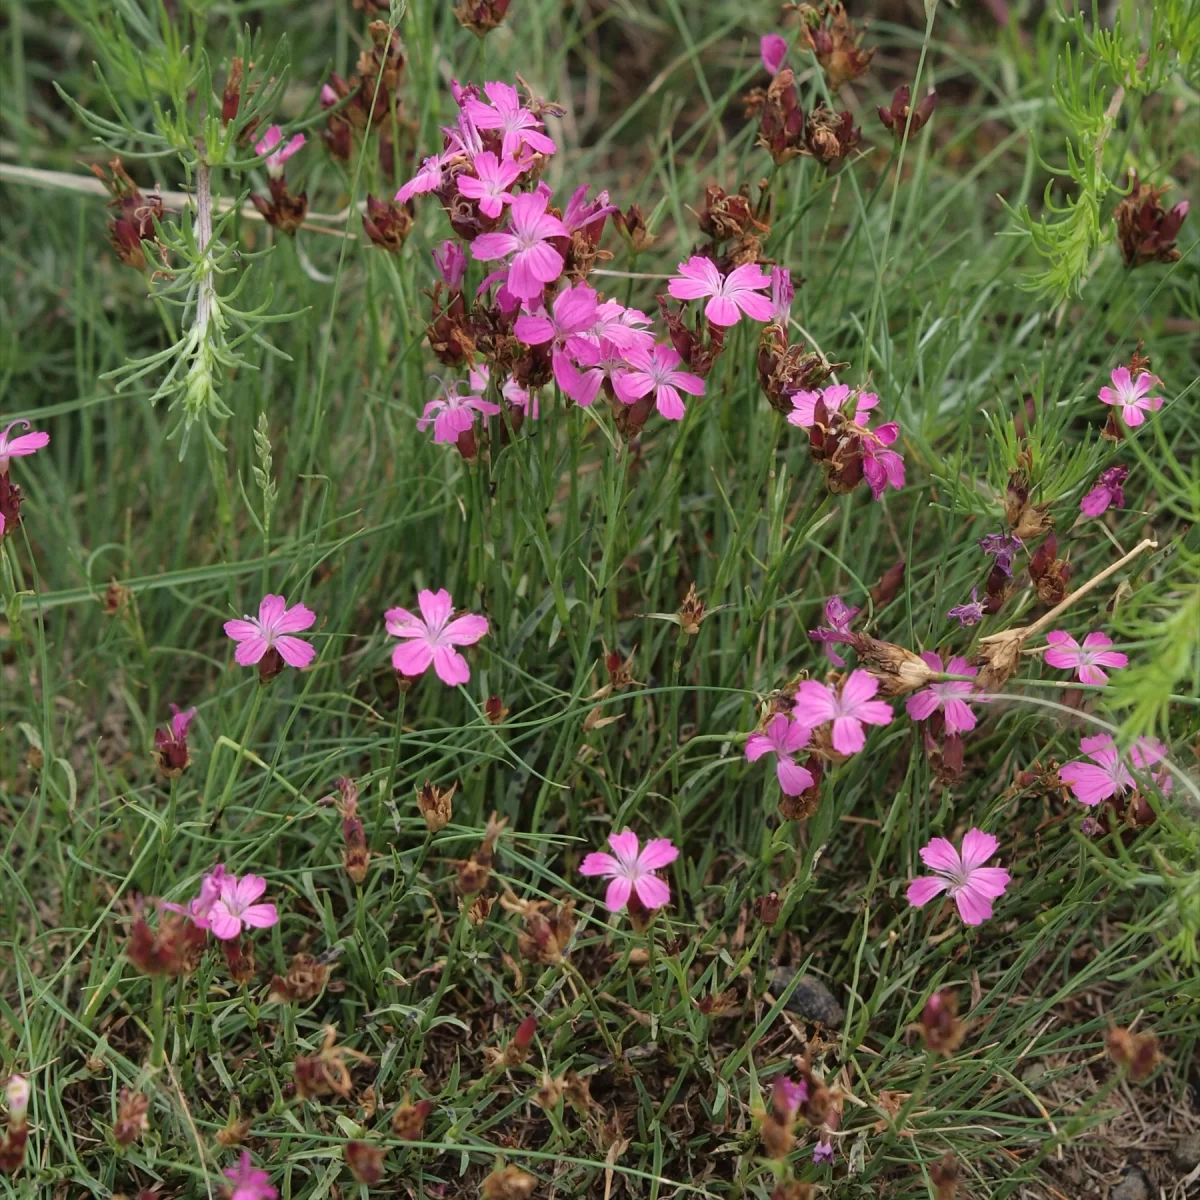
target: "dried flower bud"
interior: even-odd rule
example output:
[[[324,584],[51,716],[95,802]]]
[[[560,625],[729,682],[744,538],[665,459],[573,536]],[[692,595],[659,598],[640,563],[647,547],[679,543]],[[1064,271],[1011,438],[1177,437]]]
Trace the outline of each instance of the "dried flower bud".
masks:
[[[831,364],[821,354],[810,351],[803,344],[789,345],[787,332],[782,324],[772,323],[765,326],[761,332],[756,366],[760,385],[773,409],[785,414],[793,411],[792,395],[797,391],[819,389],[837,367],[849,364]]]
[[[1118,205],[1114,213],[1122,255],[1126,266],[1132,268],[1152,262],[1171,263],[1179,260],[1181,255],[1175,243],[1189,208],[1188,200],[1181,201],[1168,211],[1164,210],[1160,201],[1167,187],[1152,187],[1139,183],[1136,173],[1129,171],[1129,193]]]
[[[1067,595],[1070,571],[1069,562],[1057,557],[1057,537],[1051,531],[1029,559],[1029,573],[1040,600],[1047,605],[1059,604]]]
[[[348,1098],[354,1088],[346,1058],[364,1062],[370,1062],[369,1056],[356,1050],[336,1044],[337,1030],[331,1025],[325,1028],[323,1045],[316,1054],[296,1057],[294,1061],[295,1083],[297,1093],[305,1098],[312,1098],[333,1094]]]
[[[8,1080],[5,1089],[5,1095],[8,1108],[8,1123],[6,1132],[0,1140],[0,1172],[15,1174],[24,1161],[28,1136],[28,1127],[26,1116],[30,1095],[30,1087],[27,1079],[22,1075],[14,1074]]]
[[[778,804],[778,811],[783,819],[797,821],[806,820],[815,814],[819,806],[820,796],[820,785],[824,770],[824,762],[818,754],[812,754],[806,759],[804,766],[813,779],[813,784],[796,795],[781,794]]]
[[[417,805],[430,833],[437,833],[449,823],[453,814],[453,797],[458,785],[456,780],[448,789],[441,789],[426,779],[424,786],[416,791]]]
[[[295,954],[285,976],[281,977],[277,975],[272,978],[269,991],[269,1003],[307,1002],[317,997],[326,986],[331,967],[330,963],[303,953]]]
[[[739,193],[730,194],[718,185],[709,185],[705,190],[705,207],[696,215],[700,229],[717,243],[731,239],[741,239],[753,230],[762,233],[769,232],[769,226],[758,220],[749,198],[747,184]]]
[[[391,253],[399,253],[413,227],[413,216],[410,205],[401,206],[392,201],[380,200],[368,192],[366,200],[366,214],[363,218],[363,228],[374,245]]]
[[[149,1127],[148,1114],[150,1101],[146,1095],[123,1086],[119,1092],[117,1117],[113,1129],[114,1139],[120,1147],[128,1147],[138,1140]]]
[[[757,144],[769,152],[776,164],[781,164],[801,154],[804,143],[805,123],[803,110],[800,105],[793,71],[785,67],[776,74],[766,89],[756,88],[746,95],[745,114],[748,118],[758,116],[760,123]]]
[[[265,220],[281,232],[293,236],[302,225],[307,214],[308,201],[305,191],[293,196],[288,189],[286,179],[282,175],[269,177],[270,200],[256,193],[250,194],[250,200]]]
[[[502,724],[511,710],[504,705],[500,696],[494,694],[485,699],[484,710],[486,718],[490,724],[495,725]]]
[[[814,23],[804,23],[802,29],[812,51],[825,74],[829,93],[834,94],[845,84],[863,75],[869,68],[876,49],[864,50],[860,45],[863,34],[850,20],[842,2],[827,3]]]
[[[222,124],[228,124],[236,117],[240,104],[240,96],[243,79],[243,60],[236,56],[232,58],[222,96],[221,119]]]
[[[152,929],[145,919],[139,902],[134,920],[131,925],[125,953],[130,962],[145,974],[175,976],[190,974],[197,966],[207,943],[207,931],[198,927],[188,916],[167,912],[160,913],[157,929]]]
[[[804,135],[804,152],[830,169],[835,169],[858,145],[861,139],[861,129],[854,126],[852,112],[846,111],[836,114],[822,103],[810,113]]]
[[[422,1141],[426,1121],[433,1108],[433,1100],[423,1099],[413,1103],[407,1099],[396,1109],[391,1118],[391,1128],[396,1137],[408,1141]]]
[[[884,607],[893,601],[904,581],[906,572],[906,561],[902,559],[884,572],[875,587],[870,590],[870,594],[873,606],[877,610]]]
[[[632,203],[625,213],[618,211],[612,215],[612,221],[625,242],[631,254],[635,256],[650,248],[658,238],[649,232],[645,222],[645,217],[639,205]]]
[[[147,197],[142,194],[124,168],[119,157],[110,161],[108,178],[101,167],[93,165],[91,169],[113,195],[108,206],[118,211],[109,225],[110,243],[120,260],[126,265],[142,271],[147,266],[142,242],[157,242],[154,223],[163,219],[165,212],[161,197],[156,194]],[[159,245],[159,254],[165,256],[165,250]]]
[[[960,1175],[957,1162],[951,1152],[946,1152],[941,1161],[930,1168],[930,1176],[935,1188],[935,1200],[955,1200]]]
[[[1106,1043],[1110,1057],[1117,1065],[1126,1069],[1131,1080],[1141,1082],[1148,1078],[1161,1059],[1155,1034],[1151,1032],[1138,1034],[1124,1028],[1114,1027],[1108,1031]]]
[[[161,773],[167,778],[178,778],[191,763],[187,740],[188,731],[197,711],[194,707],[182,712],[173,702],[170,706],[172,716],[168,729],[155,729],[155,747],[153,753],[155,761]]]
[[[11,478],[10,472],[0,473],[0,541],[16,532],[21,524],[20,510],[23,499],[21,489]]]
[[[459,0],[454,9],[454,14],[462,26],[481,38],[504,21],[510,6],[510,0]]]
[[[967,1031],[967,1024],[957,1018],[957,1004],[954,994],[944,990],[933,993],[922,1010],[920,1021],[916,1028],[921,1035],[927,1049],[934,1053],[949,1057],[961,1046]]]
[[[764,925],[773,926],[778,920],[783,908],[783,900],[776,891],[772,891],[758,898],[755,902],[755,913],[758,920]]]
[[[502,906],[509,911],[518,912],[522,915],[524,927],[517,935],[517,945],[522,956],[533,962],[545,965],[554,965],[561,961],[575,931],[574,900],[568,900],[559,906],[550,901],[521,901],[508,891],[501,899]]]
[[[688,591],[678,611],[679,627],[684,634],[694,636],[699,633],[700,626],[707,614],[705,604],[698,596],[694,582],[689,585]]]
[[[860,666],[880,682],[879,693],[885,696],[899,696],[926,686],[936,673],[921,657],[900,646],[876,639],[867,634],[849,633],[846,638],[858,655]]]
[[[231,1117],[225,1126],[218,1130],[215,1136],[217,1143],[224,1147],[232,1147],[242,1145],[249,1135],[253,1123],[251,1118],[237,1119]]]
[[[221,946],[232,981],[239,986],[248,985],[256,976],[256,965],[253,942],[249,939],[235,938],[235,939],[221,941]]]
[[[881,106],[877,108],[879,116],[884,125],[892,132],[897,142],[902,141],[907,126],[909,138],[914,137],[917,133],[928,121],[936,106],[937,100],[936,92],[931,89],[910,116],[911,91],[907,85],[903,85],[894,92],[891,105],[886,108]]]
[[[481,1183],[481,1195],[484,1200],[527,1200],[533,1193],[537,1185],[537,1178],[514,1166],[496,1167]]]
[[[357,1182],[368,1187],[378,1184],[383,1176],[383,1167],[385,1152],[384,1148],[362,1141],[349,1141],[344,1148],[345,1161]]]

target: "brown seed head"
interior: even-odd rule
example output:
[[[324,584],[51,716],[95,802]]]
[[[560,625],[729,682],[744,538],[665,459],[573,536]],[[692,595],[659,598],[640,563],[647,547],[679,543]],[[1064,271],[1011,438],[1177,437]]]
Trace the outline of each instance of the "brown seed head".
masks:
[[[956,998],[952,992],[938,991],[931,996],[924,1007],[917,1030],[921,1035],[927,1049],[934,1053],[949,1057],[961,1046],[968,1028],[966,1023],[958,1019]]]
[[[423,1099],[413,1103],[406,1099],[394,1112],[391,1119],[391,1128],[396,1137],[408,1141],[418,1141],[422,1139],[426,1121],[433,1108],[433,1100]]]
[[[514,1166],[505,1166],[494,1169],[481,1183],[481,1195],[484,1200],[527,1200],[533,1193],[537,1185],[537,1178]]]
[[[1110,1056],[1117,1065],[1126,1069],[1131,1080],[1135,1082],[1141,1082],[1147,1079],[1161,1059],[1156,1035],[1152,1032],[1134,1033],[1125,1028],[1113,1027],[1108,1032],[1106,1044]]]
[[[349,1141],[346,1145],[344,1151],[345,1160],[357,1182],[368,1187],[378,1184],[383,1176],[385,1149],[364,1141]]]
[[[123,1086],[119,1092],[117,1117],[113,1129],[114,1138],[119,1146],[128,1147],[138,1140],[149,1127],[148,1114],[150,1101],[148,1097],[139,1091],[135,1091]]]
[[[430,833],[437,833],[449,823],[453,814],[453,797],[458,785],[456,780],[448,789],[441,789],[426,779],[424,786],[416,791],[416,798],[418,807]]]

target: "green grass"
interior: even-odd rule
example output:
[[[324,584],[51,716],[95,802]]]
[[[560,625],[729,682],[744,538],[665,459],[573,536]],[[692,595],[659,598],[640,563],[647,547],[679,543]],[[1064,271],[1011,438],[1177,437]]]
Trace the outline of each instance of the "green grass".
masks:
[[[861,150],[835,174],[802,157],[774,169],[739,101],[762,78],[757,36],[776,27],[773,5],[514,1],[506,25],[478,41],[432,0],[396,8],[408,56],[396,178],[384,177],[375,139],[346,169],[322,149],[317,91],[330,70],[353,71],[367,18],[349,5],[157,6],[10,2],[2,46],[3,162],[44,174],[4,180],[0,411],[50,431],[50,448],[10,466],[27,495],[23,526],[0,547],[0,1074],[26,1072],[34,1083],[27,1165],[0,1180],[2,1196],[215,1195],[238,1152],[216,1138],[237,1117],[253,1120],[245,1143],[284,1197],[360,1196],[342,1157],[353,1138],[388,1148],[383,1195],[471,1196],[498,1158],[533,1173],[547,1196],[768,1197],[777,1181],[756,1134],[770,1079],[804,1051],[845,1097],[833,1169],[810,1163],[816,1132],[801,1129],[789,1171],[840,1199],[933,1197],[932,1167],[951,1152],[970,1198],[1104,1196],[1137,1141],[1154,1182],[1177,1186],[1166,1150],[1196,1094],[1200,637],[1200,440],[1196,425],[1200,299],[1194,213],[1181,230],[1181,261],[1126,271],[1112,243],[1093,249],[1077,294],[1043,299],[1025,286],[1042,265],[1002,204],[1034,207],[1078,130],[1046,79],[1076,31],[1021,4],[1008,31],[978,8],[878,6],[865,42],[879,48],[871,70],[841,93],[864,127]],[[108,249],[103,199],[48,175],[112,157],[62,96],[125,128],[111,138],[141,187],[190,188],[204,72],[219,96],[241,21],[253,22],[263,64],[281,37],[275,117],[311,137],[288,171],[320,215],[395,189],[453,115],[447,80],[524,79],[567,109],[546,176],[560,199],[585,180],[649,214],[656,245],[635,259],[610,227],[593,287],[645,310],[695,244],[705,184],[771,181],[775,210],[763,253],[799,276],[793,329],[881,396],[880,413],[900,422],[908,475],[902,492],[829,496],[802,434],[766,406],[755,373],[757,327],[743,320],[682,423],[652,418],[635,446],[620,441],[604,400],[585,412],[543,388],[541,420],[470,465],[414,427],[441,374],[425,340],[431,249],[450,231],[428,197],[399,256],[371,247],[356,216],[291,239],[239,215],[218,234],[229,252],[217,292],[264,321],[210,383],[229,413],[180,452],[179,409],[151,401],[166,365],[123,387],[113,372],[173,345],[192,316]],[[774,690],[828,665],[808,636],[833,593],[865,608],[858,626],[907,648],[962,652],[1043,612],[1024,575],[1002,613],[962,633],[944,615],[988,574],[975,539],[1000,527],[1023,397],[1032,396],[1035,500],[1048,502],[1078,585],[1148,536],[1158,545],[1080,601],[1056,626],[1110,631],[1132,663],[1105,691],[1075,689],[1030,655],[967,739],[963,777],[943,786],[904,711],[826,777],[810,820],[783,821],[771,767],[746,764],[742,748]],[[256,937],[257,977],[239,988],[218,951],[160,991],[124,957],[134,896],[187,900],[213,862],[265,876],[282,922]],[[1177,774],[1148,828],[1087,837],[1076,800],[1017,774],[1077,758],[1079,736],[1105,727],[1167,739]],[[1160,91],[1128,98],[1100,152],[1112,181],[1128,168],[1195,200],[1196,67],[1165,47]],[[425,677],[401,695],[381,613],[441,586],[492,623],[461,690]],[[995,832],[1014,883],[982,928],[904,902],[923,844],[975,826]],[[670,908],[639,933],[576,868],[623,826],[677,841]],[[272,590],[317,611],[315,666],[261,686],[220,631]],[[1118,448],[1103,440],[1098,388],[1141,342],[1162,382],[1165,408]],[[575,901],[578,926],[563,964],[523,960],[505,890],[524,900]],[[362,1055],[351,1098],[297,1099],[293,1060],[317,1051],[327,1025]],[[808,1025],[766,987],[781,962],[822,976],[846,1011],[836,1029]],[[1108,1026],[1155,1030],[1167,1058],[1136,1100],[1103,1055]],[[897,153],[873,110],[917,73],[941,95],[932,123]],[[952,1058],[931,1059],[908,1029],[938,987],[953,989],[971,1030]],[[305,1003],[268,1005],[268,980],[298,954],[338,950],[330,988]],[[355,779],[373,860],[361,886],[343,871],[341,819],[326,798],[340,775]],[[505,818],[482,921],[463,916],[455,881],[494,811]],[[170,701],[197,706],[190,769],[171,784],[149,754]],[[1125,509],[1076,526],[1079,501],[1101,466],[1128,464]],[[120,1087],[150,1096],[149,1130],[127,1150],[111,1139]],[[533,1093],[570,1069],[589,1081],[592,1108],[539,1108]],[[395,1139],[388,1118],[406,1094],[435,1100],[420,1144]],[[457,782],[451,824],[428,835],[414,790]],[[212,170],[218,198],[266,190],[262,168]],[[530,1013],[538,1035],[523,1065],[488,1066]],[[691,638],[670,620],[691,583],[712,612]],[[603,695],[606,649],[630,656],[636,685]],[[806,112],[826,91],[811,56],[792,49]],[[901,558],[908,568],[895,598],[872,609],[866,593]],[[266,525],[263,500],[263,420],[277,495]],[[764,927],[753,904],[775,890],[783,915]],[[1104,106],[1115,81],[1084,55]],[[153,1051],[156,1004],[163,1009],[164,1066]],[[482,711],[491,694],[511,710],[497,726]]]

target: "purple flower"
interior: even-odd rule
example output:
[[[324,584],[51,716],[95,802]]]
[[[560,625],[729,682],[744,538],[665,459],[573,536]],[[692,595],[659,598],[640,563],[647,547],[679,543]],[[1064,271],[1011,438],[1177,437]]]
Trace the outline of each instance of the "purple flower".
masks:
[[[831,1165],[834,1160],[834,1151],[831,1141],[824,1137],[822,1137],[814,1148],[812,1155],[812,1162],[815,1164]]]
[[[772,307],[771,322],[786,327],[790,318],[790,310],[794,297],[794,286],[788,269],[773,265],[770,272],[770,296]]]
[[[633,350],[628,357],[628,369],[613,374],[613,386],[617,397],[622,403],[631,404],[653,392],[659,413],[668,420],[681,420],[686,412],[680,390],[692,395],[703,395],[705,388],[704,380],[694,374],[680,370],[681,357],[669,344],[658,344],[651,350]]]
[[[860,609],[856,607],[848,607],[838,594],[828,600],[825,607],[825,615],[828,625],[808,631],[808,637],[812,640],[825,643],[825,653],[827,658],[834,666],[845,666],[845,661],[833,648],[834,643],[849,643],[850,625]]]
[[[978,624],[983,619],[985,603],[978,601],[978,587],[973,587],[971,595],[971,602],[951,608],[947,613],[947,620],[958,620],[962,628]]]
[[[462,172],[457,178],[457,188],[460,194],[477,201],[480,211],[492,219],[499,217],[505,204],[511,203],[514,198],[509,189],[529,164],[509,158],[500,161],[493,152],[485,151],[475,157],[473,164],[475,177]]]
[[[515,155],[525,147],[535,152],[550,155],[556,152],[555,143],[541,131],[542,122],[530,112],[522,107],[517,89],[500,80],[484,83],[484,92],[492,104],[487,104],[475,98],[466,98],[462,106],[464,114],[480,129],[502,131],[501,152],[505,157]]]
[[[568,202],[563,215],[563,223],[570,232],[582,231],[598,222],[602,222],[609,214],[619,211],[617,206],[610,204],[608,190],[601,190],[595,199],[590,201],[586,199],[590,185],[584,184],[577,188]],[[594,240],[598,239],[603,225],[590,233]]]
[[[1013,560],[1016,554],[1023,546],[1021,539],[1011,534],[1001,532],[986,535],[978,541],[979,548],[986,554],[993,555],[995,559],[995,566],[1007,576],[1011,577]]]
[[[773,76],[777,74],[785,62],[788,49],[788,44],[785,38],[778,34],[768,34],[761,37],[760,42],[760,52],[763,65],[767,72]]]
[[[608,838],[613,854],[592,851],[582,861],[578,871],[585,876],[601,876],[610,880],[605,897],[605,906],[611,913],[624,909],[634,891],[643,906],[649,910],[667,905],[670,898],[669,885],[654,872],[667,866],[677,858],[679,851],[668,838],[649,839],[640,850],[637,835],[627,829]]]
[[[432,192],[441,186],[443,158],[440,154],[424,158],[418,172],[398,190],[395,196],[395,201],[402,205],[408,202],[414,195]]]
[[[904,460],[899,453],[888,448],[899,438],[899,425],[890,421],[872,431],[864,430],[862,439],[863,457],[862,470],[875,500],[879,500],[888,486],[898,490],[904,486],[905,480]]]
[[[814,778],[808,770],[794,761],[795,752],[807,745],[812,731],[797,721],[791,720],[786,714],[777,713],[761,732],[750,735],[745,748],[745,756],[748,761],[753,762],[767,754],[774,753],[777,758],[776,770],[778,782],[784,794],[791,796],[799,796],[814,785]]]
[[[1066,783],[1079,801],[1090,808],[1111,797],[1119,796],[1136,786],[1136,781],[1125,761],[1120,757],[1112,737],[1107,733],[1081,738],[1080,750],[1091,762],[1077,760],[1065,764],[1058,770],[1059,778]],[[1142,737],[1135,742],[1128,756],[1128,762],[1135,769],[1145,771],[1167,756],[1167,747],[1155,738]],[[1151,776],[1164,795],[1169,794],[1173,781],[1167,771]]]
[[[679,274],[668,283],[668,294],[681,301],[710,297],[704,311],[711,324],[727,327],[736,324],[743,313],[755,320],[766,322],[771,319],[772,302],[759,291],[770,286],[772,280],[754,262],[734,268],[727,276],[722,276],[714,262],[706,257],[694,255],[678,266]]]
[[[304,146],[306,139],[304,134],[297,133],[285,143],[282,143],[282,131],[278,125],[271,125],[263,137],[254,147],[256,153],[266,157],[265,165],[269,176],[276,180],[283,176],[285,162]]]
[[[504,231],[480,234],[472,243],[472,256],[479,260],[490,261],[511,256],[506,285],[509,291],[519,299],[533,301],[541,296],[544,285],[558,279],[564,268],[563,256],[548,241],[555,237],[570,237],[569,232],[561,220],[547,213],[549,196],[541,191],[519,194],[509,207],[510,227]]]
[[[1148,396],[1149,391],[1161,381],[1144,370],[1134,379],[1127,367],[1118,367],[1110,374],[1113,387],[1103,386],[1099,392],[1099,399],[1104,403],[1119,408],[1124,422],[1128,427],[1136,427],[1144,422],[1146,412],[1157,411],[1163,404],[1162,396]]]
[[[940,709],[944,715],[946,733],[952,735],[974,729],[977,718],[966,702],[974,690],[974,685],[964,680],[949,680],[932,684],[910,696],[906,702],[906,710],[912,720],[926,720]],[[948,668],[944,668],[940,656],[927,650],[920,656],[932,670],[957,675],[977,676],[977,668],[971,667],[965,657],[958,656],[951,658]]]
[[[808,1085],[806,1081],[795,1082],[788,1075],[777,1075],[772,1083],[771,1094],[772,1113],[788,1122],[794,1121],[797,1111],[808,1099]]]
[[[920,876],[910,882],[906,895],[911,906],[921,907],[942,892],[946,892],[955,902],[962,920],[968,925],[977,926],[992,915],[992,901],[1002,895],[1012,881],[1008,871],[998,867],[987,867],[982,865],[997,852],[999,843],[997,838],[974,827],[963,837],[961,854],[947,839],[936,837],[919,851],[924,864],[936,873],[932,876]]]
[[[1127,467],[1118,465],[1104,470],[1098,477],[1095,486],[1081,500],[1080,509],[1084,516],[1091,518],[1099,516],[1111,506],[1124,508],[1123,486],[1127,479],[1129,471]]]
[[[456,381],[444,387],[439,395],[426,403],[422,415],[417,422],[417,429],[424,432],[432,423],[434,430],[434,442],[442,444],[456,442],[460,434],[472,429],[475,422],[475,412],[488,416],[499,415],[500,407],[476,395],[460,395],[458,391],[460,383]]]

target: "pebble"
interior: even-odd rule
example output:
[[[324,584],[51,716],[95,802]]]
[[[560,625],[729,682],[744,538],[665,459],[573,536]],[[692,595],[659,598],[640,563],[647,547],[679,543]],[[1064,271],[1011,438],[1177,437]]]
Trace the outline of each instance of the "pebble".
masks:
[[[840,1026],[845,1016],[844,1010],[826,984],[813,975],[803,975],[784,1006],[806,1021],[819,1022],[832,1029]],[[769,982],[769,990],[777,996],[785,991],[796,975],[796,970],[786,967],[778,967]]]
[[[1141,1169],[1137,1167],[1129,1167],[1110,1194],[1109,1200],[1149,1200],[1151,1193],[1150,1181]]]
[[[1177,1141],[1171,1152],[1172,1163],[1182,1172],[1187,1173],[1200,1165],[1200,1130],[1184,1135]]]

